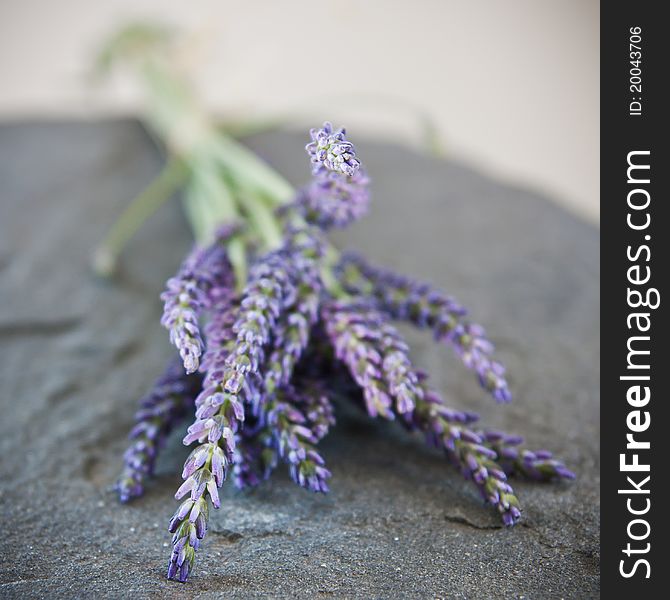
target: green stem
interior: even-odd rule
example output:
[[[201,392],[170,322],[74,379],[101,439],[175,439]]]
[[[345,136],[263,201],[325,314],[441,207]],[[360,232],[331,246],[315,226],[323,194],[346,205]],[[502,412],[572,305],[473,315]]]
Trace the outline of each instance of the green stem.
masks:
[[[92,261],[94,271],[103,276],[108,276],[113,273],[120,253],[125,245],[133,236],[148,217],[152,215],[177,189],[185,180],[188,174],[188,170],[182,160],[178,158],[171,158],[156,179],[138,196],[132,201],[109,231],[95,252]]]
[[[187,197],[186,202],[187,212],[192,210],[193,216],[192,220],[198,243],[203,245],[208,244],[212,241],[216,227],[226,223],[242,222],[242,219],[235,204],[235,191],[231,187],[224,174],[220,176],[216,166],[205,158],[193,161],[193,184],[198,193],[193,198]],[[235,275],[236,286],[241,290],[246,283],[247,271],[246,246],[244,240],[236,236],[227,243],[228,256]]]
[[[266,250],[271,250],[279,248],[282,244],[283,239],[281,227],[272,210],[268,208],[262,199],[252,193],[245,194],[242,190],[238,195],[242,209],[263,242]]]
[[[213,153],[243,187],[254,190],[272,201],[273,206],[278,206],[290,200],[295,193],[293,187],[280,175],[273,169],[267,165],[252,152],[226,135],[220,133],[211,140],[211,149]]]
[[[327,242],[323,268],[321,270],[321,275],[324,286],[331,296],[340,300],[347,300],[351,299],[351,295],[347,293],[337,277],[333,272],[335,265],[339,262],[340,254],[336,248],[331,244]]]
[[[207,236],[206,232],[208,227],[207,224],[208,215],[202,193],[197,182],[193,178],[189,184],[184,195],[183,202],[183,207],[195,239],[198,244],[203,243]]]
[[[234,271],[236,287],[238,293],[241,293],[246,284],[247,276],[247,254],[244,240],[237,236],[235,236],[227,245],[228,258]]]
[[[221,175],[220,170],[207,156],[202,157],[195,155],[191,161],[191,167],[194,179],[200,188],[202,197],[207,209],[206,227],[203,238],[197,241],[202,244],[209,244],[213,240],[216,228],[225,223],[232,223],[240,220],[240,215],[235,203],[234,192],[225,177]]]

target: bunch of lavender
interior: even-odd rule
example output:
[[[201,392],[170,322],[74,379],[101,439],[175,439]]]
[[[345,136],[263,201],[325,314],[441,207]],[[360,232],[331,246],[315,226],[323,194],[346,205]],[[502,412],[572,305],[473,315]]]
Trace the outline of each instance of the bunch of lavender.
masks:
[[[312,166],[312,180],[287,202],[268,202],[266,196],[249,203],[250,193],[230,197],[229,219],[216,225],[208,243],[198,243],[162,295],[165,306],[162,320],[179,355],[181,369],[172,365],[142,404],[117,489],[122,502],[141,495],[162,442],[180,417],[190,412],[193,418],[183,438],[184,445],[196,444],[185,462],[176,498],[182,501],[168,525],[173,537],[167,577],[185,582],[194,568],[195,556],[207,532],[210,507],[221,508],[219,490],[229,475],[239,489],[260,484],[283,462],[296,484],[315,492],[327,492],[331,474],[317,445],[335,423],[334,398],[357,402],[370,416],[399,420],[409,431],[423,431],[430,445],[443,449],[450,463],[478,489],[484,501],[499,512],[504,525],[513,525],[521,516],[521,504],[507,478],[515,474],[536,480],[569,479],[575,476],[547,451],[529,451],[518,436],[476,428],[477,415],[449,407],[440,395],[429,387],[426,374],[413,367],[408,346],[393,323],[402,320],[433,331],[436,340],[449,344],[467,367],[475,372],[482,387],[501,403],[512,400],[501,364],[494,359],[493,348],[482,327],[468,320],[464,307],[431,286],[374,266],[360,256],[339,253],[325,237],[330,228],[344,227],[365,213],[369,202],[369,182],[356,151],[343,130],[327,124],[312,131],[307,150]],[[209,183],[212,192],[220,191],[215,179]]]

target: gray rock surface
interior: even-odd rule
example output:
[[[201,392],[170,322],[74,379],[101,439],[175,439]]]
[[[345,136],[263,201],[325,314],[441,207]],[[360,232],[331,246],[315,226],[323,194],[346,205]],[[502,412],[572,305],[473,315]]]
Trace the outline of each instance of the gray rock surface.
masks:
[[[158,373],[170,352],[166,333],[159,327],[159,292],[189,246],[188,231],[175,200],[151,219],[125,253],[121,274],[115,283],[99,281],[87,270],[90,251],[127,202],[159,171],[160,158],[140,127],[131,122],[3,125],[0,129],[0,321],[2,412],[0,431],[2,534],[0,596],[30,598],[224,598],[593,598],[599,596],[599,232],[529,191],[500,185],[462,166],[423,157],[398,147],[361,143],[361,152],[374,180],[374,213],[338,240],[361,250],[377,262],[431,281],[458,297],[487,328],[508,367],[515,403],[497,408],[445,348],[435,348],[429,336],[409,331],[417,362],[432,372],[434,381],[458,406],[479,411],[487,424],[523,434],[532,446],[555,450],[580,476],[576,483],[549,485],[515,483],[525,511],[522,522],[510,531],[501,528],[497,517],[439,454],[395,426],[345,411],[322,447],[333,473],[331,495],[313,495],[295,486],[283,472],[251,494],[225,487],[223,509],[215,513],[192,580],[185,586],[163,579],[168,555],[166,524],[177,503],[172,498],[186,450],[174,435],[159,462],[157,476],[144,498],[123,507],[109,490],[116,476],[137,400]],[[301,136],[274,134],[256,137],[251,145],[297,184],[308,176]]]

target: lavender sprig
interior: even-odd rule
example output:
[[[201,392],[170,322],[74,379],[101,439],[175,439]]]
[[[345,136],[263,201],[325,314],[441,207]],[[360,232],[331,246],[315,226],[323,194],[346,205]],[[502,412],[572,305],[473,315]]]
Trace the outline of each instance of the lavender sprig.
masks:
[[[425,431],[431,444],[444,450],[450,460],[460,471],[463,476],[474,483],[486,502],[497,508],[506,526],[514,525],[521,516],[521,507],[502,467],[496,462],[498,455],[486,442],[485,438],[469,428],[467,424],[476,420],[477,416],[447,408],[441,397],[433,391],[425,390],[424,397],[418,401],[414,414],[413,425]]]
[[[322,129],[312,129],[310,133],[313,141],[305,147],[313,165],[313,179],[311,183],[299,191],[296,201],[292,205],[305,220],[324,229],[345,227],[365,214],[368,209],[370,196],[369,189],[369,179],[360,167],[360,162],[355,156],[356,152],[353,144],[346,139],[344,129],[333,131],[332,125],[326,121]]]
[[[397,412],[402,415],[411,414],[415,407],[417,401],[423,397],[423,391],[419,384],[419,379],[409,359],[409,347],[395,328],[389,323],[382,320],[379,328],[380,336],[380,348],[383,353],[382,369],[391,396],[395,399]]]
[[[311,142],[306,146],[306,150],[310,156],[314,174],[317,174],[324,169],[343,174],[351,178],[360,166],[360,161],[356,158],[355,149],[352,143],[346,139],[346,133],[344,128],[334,130],[330,122],[324,122],[323,127],[310,130]]]
[[[153,473],[158,453],[163,446],[167,437],[176,425],[184,416],[193,403],[202,379],[195,375],[185,375],[178,361],[174,359],[158,379],[149,393],[140,400],[140,409],[135,416],[136,423],[128,437],[133,441],[124,454],[124,467],[115,485],[120,501],[125,503],[143,494],[145,482]]]
[[[324,315],[324,325],[331,338],[337,357],[344,361],[353,377],[362,389],[367,410],[373,417],[367,390],[371,388],[370,382],[380,385],[373,377],[382,377],[378,366],[384,353],[381,348],[391,340],[393,350],[401,356],[402,370],[413,375],[411,379],[413,393],[411,395],[413,410],[400,412],[402,404],[396,403],[396,412],[403,415],[406,424],[426,431],[432,444],[445,450],[450,460],[461,472],[465,478],[471,480],[478,488],[484,499],[498,509],[505,525],[513,525],[521,515],[519,503],[503,469],[496,463],[497,453],[486,445],[483,437],[468,428],[467,424],[478,420],[476,415],[447,408],[438,394],[426,388],[425,376],[413,370],[404,350],[403,342],[395,331],[388,323],[388,318],[373,309],[353,303],[332,303]]]
[[[380,416],[393,420],[392,401],[387,385],[383,379],[383,356],[378,348],[379,336],[379,316],[368,306],[359,303],[343,301],[331,301],[322,305],[321,312],[324,328],[334,349],[336,358],[342,361],[347,367],[352,377],[361,388],[369,415],[373,417]]]
[[[279,415],[292,414],[288,402],[279,402],[278,397],[286,395],[286,390],[295,368],[308,344],[310,330],[317,320],[319,297],[323,287],[319,272],[320,262],[323,252],[319,239],[308,229],[288,229],[285,249],[296,279],[296,293],[293,303],[280,318],[273,336],[273,349],[265,364],[263,386],[265,400],[254,409],[260,423],[250,435],[243,434],[241,438],[242,446],[236,462],[236,482],[240,488],[255,484],[262,478],[267,478],[277,464],[279,456],[288,457],[280,450],[286,446],[278,440],[280,428],[272,426],[286,421]],[[292,465],[296,475],[308,473],[307,482],[318,470],[303,460],[304,465]],[[284,431],[284,435],[293,440],[299,439],[295,433],[289,434]]]
[[[357,384],[362,388],[368,412],[373,417],[379,415],[392,420],[395,416],[391,408],[395,399],[397,413],[402,414],[411,413],[418,398],[422,396],[417,377],[408,356],[409,348],[395,328],[389,323],[387,318],[368,303],[354,300],[348,301],[330,302],[323,307],[322,314],[325,329],[335,350],[336,357],[345,363]]]
[[[197,370],[204,347],[199,322],[204,310],[213,306],[220,299],[216,296],[222,290],[227,291],[232,285],[232,273],[224,245],[236,231],[236,227],[224,226],[218,230],[215,241],[209,248],[196,246],[183,262],[177,275],[167,280],[166,289],[160,296],[164,303],[164,311],[160,322],[170,332],[170,341],[178,349],[187,373],[192,373]]]
[[[496,452],[498,462],[508,475],[520,475],[526,478],[537,481],[547,481],[565,479],[575,479],[575,474],[560,461],[556,459],[550,451],[546,450],[532,451],[521,446],[523,439],[519,436],[510,435],[503,432],[492,430],[480,432],[485,444]]]
[[[245,428],[238,436],[233,474],[236,486],[242,489],[256,485],[269,477],[281,458],[288,463],[291,476],[296,483],[314,491],[327,491],[325,481],[330,475],[314,445],[324,437],[335,422],[333,409],[323,383],[299,375],[291,385],[276,391],[265,408],[262,418],[255,426]]]
[[[325,230],[332,228],[344,228],[367,213],[370,201],[369,178],[360,168],[350,177],[338,172],[328,171],[323,171],[318,174],[309,185],[300,190],[294,205],[305,220]]]
[[[273,348],[265,366],[265,374],[263,384],[265,396],[271,396],[276,389],[289,383],[294,369],[308,343],[311,328],[317,320],[319,300],[323,287],[320,272],[323,249],[320,241],[311,229],[294,229],[288,231],[285,249],[288,254],[287,258],[295,278],[295,295],[292,306],[288,307],[278,322],[274,335]]]
[[[295,288],[292,277],[281,253],[273,252],[252,268],[249,282],[242,296],[238,318],[233,327],[236,339],[233,349],[225,361],[221,390],[233,394],[238,394],[247,381],[252,381],[257,377],[265,356],[265,349],[275,328],[277,320],[286,305],[295,294]]]
[[[334,411],[325,382],[305,376],[297,377],[295,388],[299,400],[298,405],[302,410],[313,432],[314,438],[318,441],[322,440],[327,434],[332,426],[336,424]]]
[[[182,475],[185,481],[174,496],[179,499],[190,493],[191,505],[184,503],[173,517],[169,527],[173,534],[173,549],[168,568],[168,577],[186,581],[193,566],[195,551],[206,532],[207,522],[202,509],[208,495],[215,509],[221,507],[218,492],[235,457],[235,435],[244,419],[244,403],[254,403],[265,348],[285,305],[295,296],[295,288],[281,252],[274,252],[267,255],[254,266],[238,307],[236,303],[231,302],[219,308],[209,327],[208,348],[205,362],[207,371],[203,390],[196,400],[196,420],[189,428],[183,444],[200,441],[185,463]]]
[[[182,474],[184,481],[174,496],[179,500],[190,493],[190,497],[183,502],[170,521],[169,530],[173,534],[172,543],[173,547],[168,566],[167,578],[185,582],[194,566],[195,553],[206,533],[209,510],[207,499],[208,495],[216,509],[220,506],[218,491],[224,480],[235,450],[235,434],[244,418],[244,408],[236,397],[224,391],[221,379],[224,363],[234,339],[232,328],[237,312],[237,303],[231,302],[226,306],[219,306],[208,326],[209,332],[213,334],[208,337],[208,348],[203,359],[203,367],[207,369],[204,384],[204,389],[196,399],[196,421],[189,428],[183,443],[189,444],[197,438],[201,443],[190,454],[184,466]]]
[[[267,424],[274,433],[274,441],[279,456],[288,463],[291,477],[298,485],[315,492],[328,492],[327,480],[332,476],[330,472],[325,466],[325,462],[315,447],[318,442],[327,432],[329,427],[333,422],[332,409],[325,397],[300,394],[293,388],[287,387],[279,391],[267,416]],[[310,420],[300,408],[301,404],[311,417]]]
[[[444,295],[427,284],[374,266],[355,254],[349,253],[343,257],[339,267],[340,279],[347,292],[375,297],[381,308],[396,319],[409,321],[419,327],[427,327],[433,330],[436,339],[450,344],[466,366],[477,373],[480,383],[499,402],[511,401],[511,394],[504,376],[504,367],[492,358],[494,348],[492,343],[487,339],[483,327],[463,319],[467,311],[452,298]]]

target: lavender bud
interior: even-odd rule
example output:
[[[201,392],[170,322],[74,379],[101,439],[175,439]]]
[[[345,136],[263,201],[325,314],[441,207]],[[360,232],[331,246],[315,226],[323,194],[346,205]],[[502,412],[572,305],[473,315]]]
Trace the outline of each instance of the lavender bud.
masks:
[[[418,399],[412,420],[408,425],[425,431],[430,444],[443,448],[449,459],[465,478],[471,480],[479,490],[485,501],[498,509],[506,526],[513,525],[520,516],[520,504],[507,480],[506,473],[497,461],[499,457],[497,452],[488,445],[487,436],[478,434],[468,428],[467,423],[473,420],[470,414],[460,413],[451,409],[445,410],[444,403],[439,395],[434,391],[426,392],[423,398]]]
[[[511,394],[504,376],[504,366],[492,359],[493,345],[486,338],[482,326],[463,320],[466,310],[451,298],[433,289],[430,285],[372,266],[359,256],[348,254],[342,258],[338,268],[341,281],[347,291],[351,293],[369,295],[375,298],[380,308],[396,319],[407,320],[420,327],[428,327],[433,330],[436,339],[450,344],[467,367],[475,371],[482,386],[501,402],[511,401]]]
[[[319,299],[323,286],[320,275],[321,259],[323,252],[320,242],[307,230],[294,230],[289,232],[286,247],[289,261],[293,269],[295,280],[295,294],[291,305],[287,307],[274,332],[273,348],[265,366],[264,387],[266,395],[270,395],[279,387],[288,384],[295,366],[308,343],[311,328],[317,320]]]
[[[151,392],[140,401],[140,409],[136,415],[136,424],[130,435],[132,442],[124,454],[124,467],[115,487],[122,502],[126,502],[143,494],[145,481],[153,472],[158,453],[172,429],[181,421],[189,407],[193,405],[194,398],[202,379],[196,375],[185,375],[178,361],[172,360],[165,371],[156,382]]]
[[[320,173],[311,183],[300,191],[294,206],[307,222],[325,229],[346,227],[363,216],[368,212],[370,199],[369,184],[369,178],[362,170],[358,170],[353,176],[349,177],[336,172],[328,171]]]
[[[521,447],[523,439],[518,436],[513,436],[498,432],[487,431],[482,434],[485,440],[485,444],[491,448],[499,457],[498,461],[504,471],[508,474],[516,474],[537,481],[545,481],[575,478],[575,474],[560,461],[554,458],[551,452],[544,450],[533,452]]]
[[[335,356],[347,366],[352,377],[362,389],[368,412],[373,417],[379,415],[393,420],[392,404],[395,399],[397,411],[401,414],[411,413],[417,400],[423,393],[418,385],[418,378],[408,357],[408,348],[398,332],[390,324],[383,314],[376,310],[369,304],[361,302],[336,302],[332,301],[322,306],[322,317],[326,332],[335,351]]]
[[[305,147],[313,165],[313,171],[316,175],[323,169],[343,174],[350,177],[354,175],[360,166],[353,144],[346,139],[344,129],[334,130],[331,123],[325,122],[322,128],[309,130],[312,141]]]
[[[320,439],[316,431],[324,435],[328,430],[323,428],[323,419],[332,418],[332,407],[325,408],[326,401],[322,396],[317,398],[306,394],[304,395],[289,387],[279,391],[269,420],[273,425],[275,443],[280,457],[289,464],[289,472],[293,480],[299,485],[315,492],[328,492],[326,481],[332,474],[323,466],[325,462],[314,446]],[[298,406],[303,405],[310,412],[320,414],[310,423]]]
[[[233,286],[233,275],[226,254],[224,245],[234,233],[235,229],[231,227],[226,227],[219,230],[216,241],[212,246],[205,248],[195,247],[185,260],[176,276],[168,280],[166,290],[160,297],[165,303],[161,324],[170,332],[170,341],[177,347],[187,373],[192,373],[197,370],[204,346],[199,326],[199,320],[204,310],[211,307],[220,300],[221,295],[228,296]]]

